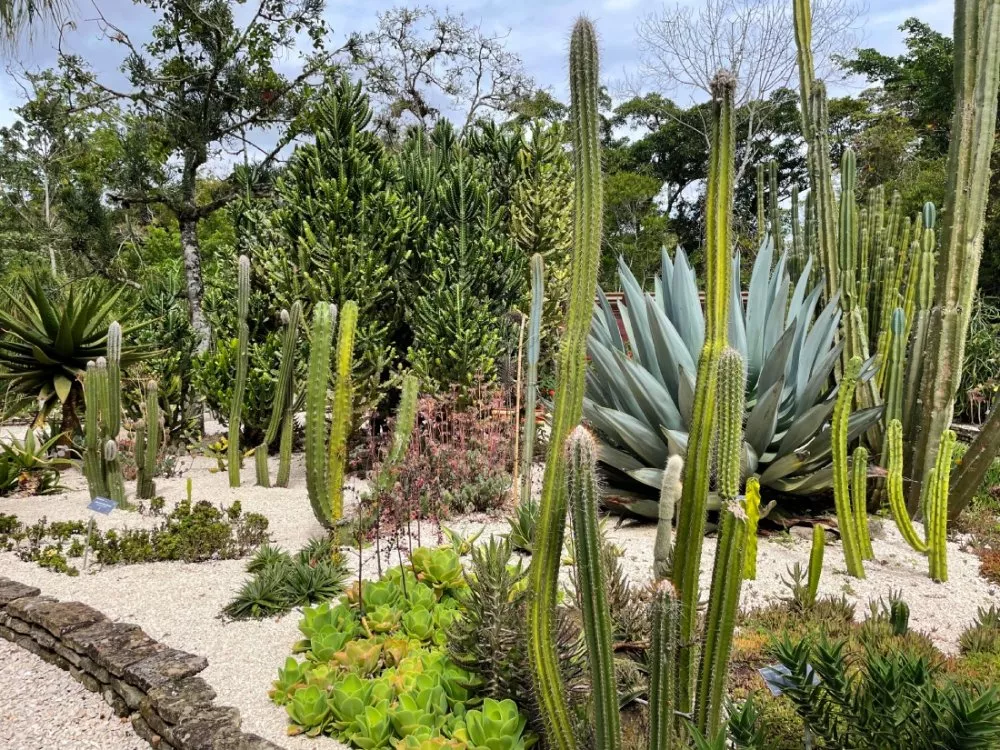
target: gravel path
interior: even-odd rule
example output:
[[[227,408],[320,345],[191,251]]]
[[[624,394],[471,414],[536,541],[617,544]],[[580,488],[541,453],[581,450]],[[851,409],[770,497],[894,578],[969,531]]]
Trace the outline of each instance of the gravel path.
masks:
[[[118,719],[98,694],[90,692],[63,670],[47,663],[35,655],[5,640],[0,639],[0,729],[0,746],[6,750],[50,750],[54,748],[72,748],[76,750],[148,750],[148,744],[136,735],[127,719]]]

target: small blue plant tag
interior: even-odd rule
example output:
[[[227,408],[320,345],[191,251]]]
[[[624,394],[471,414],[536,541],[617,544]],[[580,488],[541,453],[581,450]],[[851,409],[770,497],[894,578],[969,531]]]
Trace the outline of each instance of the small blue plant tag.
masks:
[[[88,509],[101,514],[108,515],[117,507],[117,502],[112,499],[104,497],[95,497],[87,507]]]

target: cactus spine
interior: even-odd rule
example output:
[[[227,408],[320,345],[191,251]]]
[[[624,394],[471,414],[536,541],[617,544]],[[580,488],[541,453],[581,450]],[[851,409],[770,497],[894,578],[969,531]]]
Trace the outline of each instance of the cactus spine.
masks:
[[[138,467],[137,476],[137,497],[141,499],[150,499],[155,497],[155,485],[154,478],[159,448],[159,442],[161,431],[161,420],[158,399],[158,383],[154,380],[150,380],[146,386],[146,396],[145,419],[138,422],[136,426],[136,458]]]
[[[904,497],[903,485],[902,429],[900,420],[896,419],[889,422],[887,431],[888,441],[888,474],[887,479],[890,508],[898,529],[906,541],[915,550],[922,553],[927,551],[927,545],[919,536],[911,521]]]
[[[851,464],[851,487],[852,505],[859,548],[862,559],[867,560],[874,559],[874,553],[871,542],[867,510],[867,481],[869,453],[864,446],[858,446],[853,453]]]
[[[654,580],[660,580],[669,577],[670,573],[674,516],[682,491],[681,475],[683,470],[683,458],[675,455],[668,458],[662,481],[658,509],[658,520],[656,536],[654,544]]]
[[[852,504],[849,481],[847,453],[848,447],[848,421],[855,388],[860,373],[861,361],[860,357],[854,357],[849,361],[840,384],[831,424],[831,439],[833,463],[833,483],[836,511],[846,565],[849,575],[859,578],[864,578],[865,574]],[[864,499],[855,498],[853,502],[864,502]]]
[[[731,347],[726,347],[720,356],[718,382],[718,411],[717,484],[719,493],[723,500],[735,500],[739,494],[741,474],[741,459],[743,452],[743,420],[745,401],[746,373],[744,361],[739,352]]]
[[[571,128],[574,147],[574,241],[567,322],[559,353],[558,384],[555,396],[548,456],[543,484],[530,578],[531,598],[528,609],[528,656],[541,715],[545,725],[547,745],[554,750],[573,750],[576,746],[575,734],[560,675],[558,655],[552,637],[555,625],[555,609],[559,588],[559,571],[566,520],[566,505],[563,452],[566,438],[581,419],[586,367],[586,342],[591,320],[601,246],[602,192],[597,104],[599,67],[596,32],[588,20],[580,18],[572,31],[570,50]]]
[[[676,678],[676,666],[679,635],[680,604],[672,583],[664,578],[655,584],[651,605],[652,627],[649,657],[650,668],[649,677],[649,750],[672,750],[672,742],[677,689]]]
[[[330,497],[329,502],[333,521],[339,521],[343,516],[343,494],[347,452],[347,442],[353,420],[353,399],[352,370],[354,341],[358,317],[358,304],[353,301],[346,301],[340,316],[336,357],[337,367],[329,445],[328,489]]]
[[[336,306],[328,303],[318,303],[314,309],[306,397],[306,463],[307,491],[314,514],[319,522],[327,528],[333,526],[329,501],[326,444],[326,411],[327,393],[330,377],[330,359],[333,321],[337,314]]]
[[[544,264],[542,256],[536,252],[531,259],[532,298],[529,316],[527,347],[527,377],[525,385],[525,397],[523,435],[523,448],[520,467],[521,481],[519,497],[522,502],[531,498],[531,469],[533,461],[536,432],[535,413],[537,401],[537,372],[540,353],[540,336],[541,320],[544,302]]]
[[[990,162],[996,127],[998,87],[1000,83],[1000,3],[984,0],[956,0],[953,38],[955,42],[954,84],[956,100],[951,131],[942,246],[937,258],[935,300],[928,327],[925,367],[921,377],[919,413],[919,425],[916,431],[911,474],[922,485],[928,480],[940,442],[951,424],[955,398],[961,380],[966,338],[978,276],[991,167]],[[911,489],[911,499],[919,496],[919,488]]]
[[[281,319],[285,327],[282,345],[278,377],[273,396],[271,416],[262,441],[256,450],[256,483],[261,486],[269,486],[268,449],[281,430],[282,445],[280,463],[285,464],[290,462],[291,435],[286,442],[284,431],[287,423],[291,429],[291,422],[285,419],[293,407],[294,395],[294,361],[298,329],[302,308],[301,303],[297,300],[288,311],[282,310]],[[288,442],[288,456],[282,447]],[[279,480],[279,486],[283,486]]]
[[[713,125],[706,207],[706,276],[705,299],[706,316],[705,341],[699,358],[693,411],[683,478],[682,498],[677,529],[676,548],[685,552],[674,558],[672,576],[681,600],[680,649],[678,664],[678,711],[691,714],[693,708],[692,691],[695,670],[698,587],[709,487],[718,377],[718,361],[726,346],[730,272],[730,226],[733,190],[733,104],[735,80],[731,74],[721,71],[713,81]]]
[[[238,339],[237,370],[229,416],[228,433],[228,472],[230,487],[239,487],[241,482],[241,468],[242,454],[240,448],[240,436],[243,400],[245,392],[248,364],[249,331],[247,321],[249,302],[250,274],[250,262],[246,255],[241,255],[238,262],[237,317]]]
[[[577,584],[585,638],[590,665],[596,747],[616,750],[621,747],[619,707],[614,667],[611,616],[606,594],[604,573],[602,569],[601,534],[597,517],[598,495],[596,468],[596,443],[584,427],[577,426],[567,440],[566,488],[571,512],[576,555]]]
[[[930,578],[938,582],[944,582],[948,580],[947,563],[947,531],[949,486],[952,455],[956,439],[955,432],[946,430],[939,443],[938,453],[931,476],[928,501],[925,507]]]
[[[825,548],[825,527],[814,523],[812,531],[812,542],[807,577],[806,605],[810,607],[816,603],[823,564]]]
[[[749,477],[746,483],[746,494],[744,504],[747,516],[747,534],[746,551],[743,572],[743,577],[747,580],[756,580],[757,566],[757,529],[760,517],[760,486],[758,477]]]

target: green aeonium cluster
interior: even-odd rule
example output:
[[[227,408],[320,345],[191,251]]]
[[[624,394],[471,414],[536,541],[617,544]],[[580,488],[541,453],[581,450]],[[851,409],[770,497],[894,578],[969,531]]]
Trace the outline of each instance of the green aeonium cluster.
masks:
[[[363,750],[394,747],[401,750],[525,750],[535,739],[525,733],[526,718],[512,700],[482,699],[477,690],[477,678],[453,661],[446,650],[448,628],[461,617],[467,586],[457,553],[449,547],[414,549],[410,563],[388,570],[379,581],[358,583],[335,603],[327,602],[305,609],[299,628],[305,637],[293,649],[305,659],[288,658],[269,694],[275,703],[286,706],[290,721],[289,734],[329,735]]]

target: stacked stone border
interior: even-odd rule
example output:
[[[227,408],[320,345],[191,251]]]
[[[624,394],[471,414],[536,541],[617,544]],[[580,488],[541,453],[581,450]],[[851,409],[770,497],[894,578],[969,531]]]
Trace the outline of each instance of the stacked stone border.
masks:
[[[160,644],[134,624],[113,622],[98,611],[81,602],[62,602],[41,594],[40,590],[0,576],[0,636],[65,670],[88,689],[101,695],[119,717],[129,717],[137,734],[158,750],[283,750],[278,746],[254,734],[241,732],[239,709],[214,704],[215,692],[198,674],[208,666],[207,659]]]

